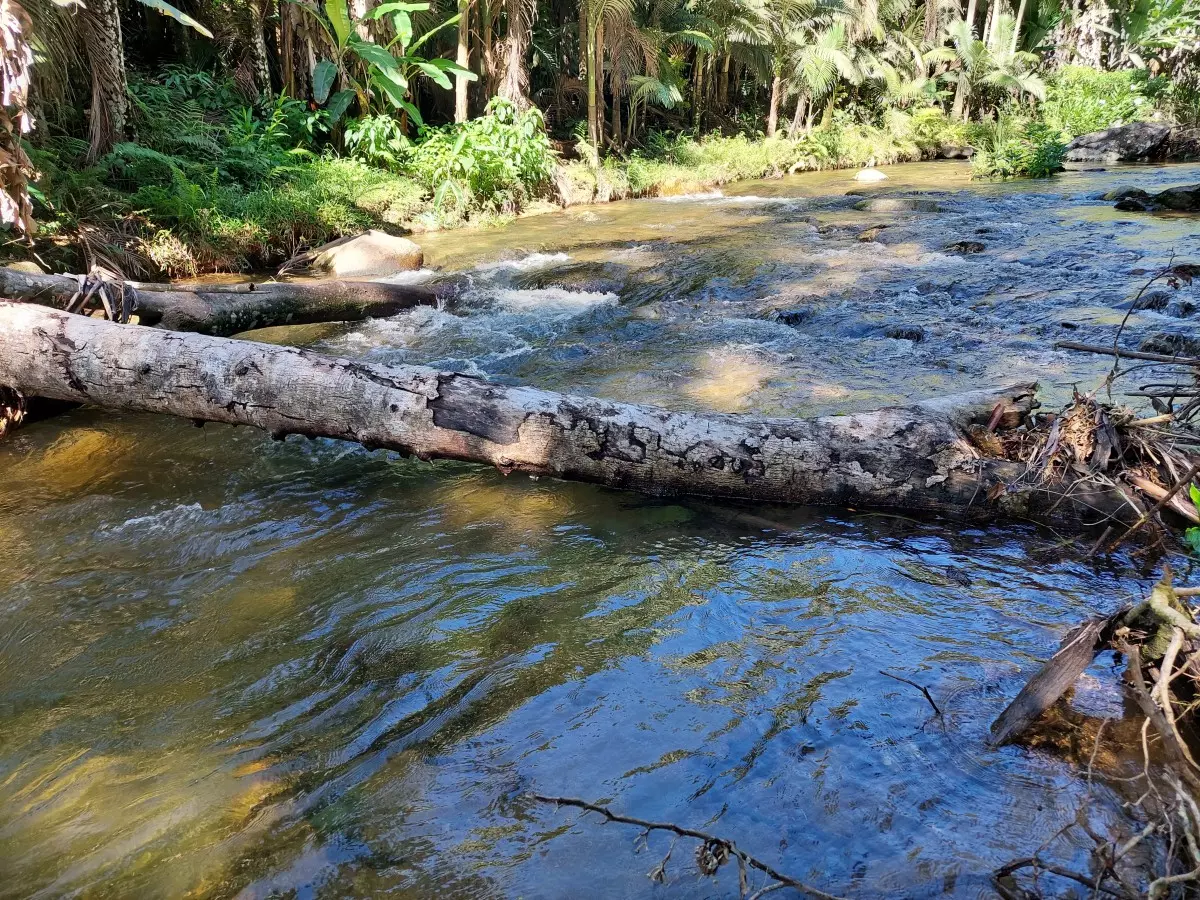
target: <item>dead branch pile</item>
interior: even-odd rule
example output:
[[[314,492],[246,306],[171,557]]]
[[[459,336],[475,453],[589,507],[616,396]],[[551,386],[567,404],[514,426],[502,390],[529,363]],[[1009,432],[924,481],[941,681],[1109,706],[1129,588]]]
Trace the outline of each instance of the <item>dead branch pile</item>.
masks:
[[[1117,840],[1102,837],[1089,826],[1086,810],[1028,857],[1007,864],[995,872],[998,890],[1006,897],[1043,897],[1039,876],[1047,873],[1086,885],[1094,896],[1162,898],[1197,895],[1200,884],[1200,768],[1192,748],[1196,740],[1200,702],[1200,626],[1184,597],[1196,591],[1177,591],[1171,586],[1169,569],[1143,602],[1075,629],[1064,641],[1061,649],[1026,685],[992,727],[993,742],[1002,743],[1016,738],[1066,692],[1099,651],[1114,650],[1126,659],[1126,687],[1144,715],[1140,735],[1143,763],[1141,772],[1132,779],[1115,779],[1133,784],[1138,797],[1126,807],[1146,825],[1139,833]],[[1079,829],[1093,841],[1091,872],[1079,872],[1053,862],[1047,854],[1052,844],[1071,829]],[[1107,719],[1097,733],[1088,768],[1089,783]],[[1133,855],[1131,851],[1152,839],[1162,849]],[[1018,873],[1033,880],[1030,886],[1016,880]]]

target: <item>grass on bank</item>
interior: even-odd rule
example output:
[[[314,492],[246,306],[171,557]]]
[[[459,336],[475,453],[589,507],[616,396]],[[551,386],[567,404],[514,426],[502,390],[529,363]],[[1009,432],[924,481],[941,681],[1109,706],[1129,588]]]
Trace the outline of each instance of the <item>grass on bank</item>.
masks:
[[[79,141],[52,138],[30,152],[41,175],[36,184],[35,213],[41,227],[35,254],[56,269],[78,271],[94,260],[142,276],[188,277],[206,272],[271,268],[300,249],[375,226],[398,231],[417,231],[504,220],[539,202],[573,204],[701,191],[739,180],[874,163],[880,165],[927,158],[947,146],[976,146],[973,172],[979,177],[1045,176],[1061,168],[1064,143],[1073,134],[1153,114],[1160,86],[1136,73],[1105,73],[1068,68],[1050,83],[1047,99],[1036,111],[1013,105],[995,121],[967,125],[949,120],[940,107],[885,111],[868,122],[840,109],[829,124],[793,136],[652,134],[647,146],[626,155],[601,158],[581,143],[575,160],[557,158],[537,109],[522,112],[495,100],[487,115],[460,125],[427,130],[418,141],[409,141],[390,118],[370,117],[345,123],[337,135],[306,105],[283,97],[260,111],[242,107],[232,89],[201,73],[171,70],[132,84],[137,142],[123,143],[89,166],[81,163],[86,147]]]

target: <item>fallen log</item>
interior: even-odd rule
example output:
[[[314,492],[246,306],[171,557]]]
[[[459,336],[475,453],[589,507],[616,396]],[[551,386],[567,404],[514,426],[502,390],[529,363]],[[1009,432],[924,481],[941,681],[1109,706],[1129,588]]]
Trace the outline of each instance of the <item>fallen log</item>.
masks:
[[[140,323],[170,330],[225,336],[258,328],[283,325],[356,320],[390,316],[417,305],[433,305],[452,288],[435,288],[423,285],[331,280],[315,282],[246,283],[185,290],[171,285],[130,283],[138,293],[135,312]],[[0,266],[0,297],[62,308],[80,288],[77,279],[71,276],[29,274]]]
[[[767,502],[906,508],[977,520],[1007,515],[1036,520],[1133,521],[1143,510],[1118,492],[1070,478],[1021,485],[1026,465],[982,457],[965,436],[984,423],[1013,428],[1034,405],[1034,385],[1025,384],[856,414],[794,419],[708,413],[687,413],[492,383],[479,378],[422,367],[390,367],[325,356],[294,348],[116,324],[27,304],[0,302],[0,382],[23,393],[123,410],[165,413],[197,421],[250,425],[282,438],[290,434],[342,439],[431,459],[444,458],[490,464],[501,470],[597,483],[657,495],[695,495]]]

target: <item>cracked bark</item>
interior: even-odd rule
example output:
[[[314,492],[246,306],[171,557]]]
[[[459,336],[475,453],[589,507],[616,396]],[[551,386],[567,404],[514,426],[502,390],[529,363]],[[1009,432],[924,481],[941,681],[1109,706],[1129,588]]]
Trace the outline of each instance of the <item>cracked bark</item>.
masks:
[[[202,291],[183,290],[166,285],[135,285],[138,289],[137,313],[140,323],[170,330],[225,336],[262,327],[341,321],[353,321],[373,317],[386,317],[417,305],[433,305],[438,301],[438,289],[417,285],[332,280],[317,282],[247,284]],[[51,306],[63,306],[78,289],[78,282],[71,276],[27,274],[0,266],[0,297]],[[440,288],[448,293],[454,286],[448,283]]]
[[[291,434],[342,439],[431,459],[455,459],[491,465],[505,473],[520,472],[590,482],[661,496],[692,495],[767,502],[906,508],[977,520],[1006,515],[1036,520],[1098,521],[1108,515],[1131,520],[1138,513],[1123,498],[1071,481],[1010,491],[993,504],[986,499],[994,485],[1014,483],[1024,467],[1004,461],[981,459],[965,436],[968,426],[987,422],[1000,402],[1009,428],[1034,405],[1034,385],[1025,384],[849,415],[790,419],[707,413],[687,413],[488,382],[474,377],[422,367],[388,367],[251,342],[120,325],[27,304],[0,302],[0,382],[23,393],[121,410],[163,413],[188,419],[254,426],[281,438]]]

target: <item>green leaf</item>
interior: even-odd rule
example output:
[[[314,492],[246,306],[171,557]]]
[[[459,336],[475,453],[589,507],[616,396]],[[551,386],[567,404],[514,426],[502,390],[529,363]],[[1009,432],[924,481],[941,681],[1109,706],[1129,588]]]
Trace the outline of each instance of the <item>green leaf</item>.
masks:
[[[326,110],[329,117],[330,125],[336,125],[346,112],[356,96],[356,92],[351,89],[345,89],[335,93],[329,100]]]
[[[397,39],[400,44],[405,47],[412,41],[413,35],[413,28],[411,18],[408,12],[401,11],[394,16],[393,21],[397,34]]]
[[[409,116],[419,127],[424,125],[423,119],[417,107],[407,101],[401,100],[400,107],[408,112]]]
[[[445,89],[450,89],[452,85],[451,81],[443,71],[429,62],[421,61],[416,63],[417,68],[423,72],[435,82],[436,84]]]
[[[1184,534],[1184,540],[1189,546],[1193,555],[1200,556],[1200,527],[1189,527]]]
[[[351,44],[351,49],[366,63],[400,81],[404,81],[397,59],[385,48],[372,42],[356,39]],[[404,86],[407,87],[406,80]]]
[[[427,11],[431,8],[429,2],[389,2],[380,5],[371,10],[365,18],[372,19],[378,19],[386,15],[396,12],[402,12],[406,13]]]
[[[336,65],[331,61],[326,59],[319,62],[314,68],[312,76],[314,100],[319,104],[324,104],[328,98],[332,87],[338,73]]]
[[[338,46],[343,49],[350,40],[352,33],[352,26],[347,7],[347,0],[325,0],[325,10],[336,35]]]
[[[406,48],[408,53],[413,53],[431,38],[441,31],[458,23],[461,18],[461,13],[458,13],[439,25],[422,35],[410,46]]]
[[[164,0],[139,0],[142,4],[182,23],[208,38],[213,38],[213,33],[195,19]]]
[[[1194,483],[1189,485],[1189,495],[1193,503],[1200,512],[1200,489]]]

